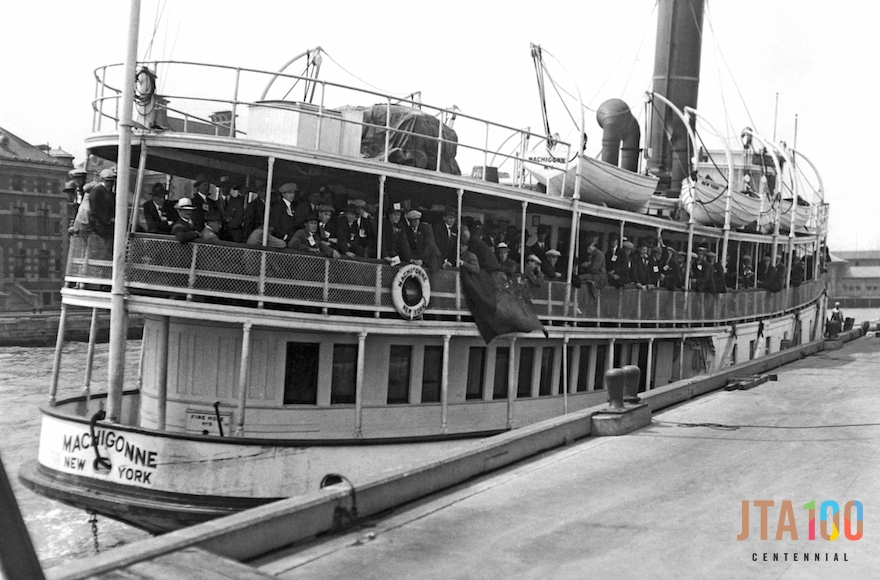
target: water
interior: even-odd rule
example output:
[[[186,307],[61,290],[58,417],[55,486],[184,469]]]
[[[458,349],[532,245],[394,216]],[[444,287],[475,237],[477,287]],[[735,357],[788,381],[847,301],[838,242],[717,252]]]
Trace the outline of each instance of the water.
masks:
[[[93,535],[85,512],[45,498],[28,490],[17,480],[18,467],[37,458],[41,416],[38,407],[47,403],[53,365],[54,347],[2,347],[0,352],[0,454],[39,558],[45,569],[70,560],[95,554]],[[87,343],[69,343],[64,346],[57,399],[66,398],[80,393],[84,382]],[[150,536],[148,533],[99,515],[98,520],[98,538],[101,551]],[[92,391],[106,391],[108,344],[97,344],[91,384]],[[128,341],[126,357],[126,386],[135,385],[141,344],[140,340]]]

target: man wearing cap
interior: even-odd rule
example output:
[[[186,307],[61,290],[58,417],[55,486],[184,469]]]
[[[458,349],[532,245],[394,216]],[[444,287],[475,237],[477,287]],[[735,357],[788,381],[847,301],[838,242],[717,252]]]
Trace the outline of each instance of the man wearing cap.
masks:
[[[265,187],[260,187],[256,190],[257,196],[251,203],[247,205],[245,212],[245,233],[247,233],[246,244],[250,245],[263,246],[263,235],[264,231],[263,226],[265,211],[265,201],[266,191]],[[287,247],[284,241],[273,235],[272,225],[270,219],[269,231],[267,237],[267,247],[275,249],[283,249]],[[275,200],[273,205],[277,205],[283,203],[279,200]]]
[[[375,252],[377,238],[375,228],[370,215],[366,207],[366,202],[361,199],[355,199],[351,202],[357,209],[357,213],[355,221],[355,232],[358,239],[358,245],[364,249],[366,257],[372,258],[376,257]]]
[[[506,242],[499,242],[495,248],[495,254],[498,262],[500,270],[510,275],[513,275],[519,272],[519,264],[509,257],[510,250]]]
[[[546,264],[542,264],[542,271],[544,272],[546,280],[558,280],[562,278],[562,274],[557,269],[557,265],[562,253],[557,250],[551,249],[545,252]]]
[[[607,284],[608,280],[606,268],[606,261],[603,253],[597,246],[599,236],[593,235],[587,237],[589,244],[587,248],[587,260],[581,263],[578,269],[578,278],[583,286],[585,284],[594,292],[603,289]]]
[[[306,198],[298,203],[295,207],[294,212],[296,220],[296,224],[297,228],[301,228],[304,224],[307,217],[317,214],[323,199],[322,194],[317,190],[313,189],[308,193]]]
[[[682,278],[680,257],[683,253],[679,253],[670,247],[666,247],[665,258],[661,260],[660,271],[660,286],[668,290],[676,290],[682,287]]]
[[[279,187],[280,199],[273,200],[269,218],[270,233],[287,244],[297,230],[296,221],[293,202],[296,196],[299,187],[294,183],[286,183]]]
[[[100,172],[101,183],[94,186],[89,193],[90,204],[89,223],[90,227],[94,233],[102,237],[112,237],[115,219],[115,198],[114,193],[116,182],[116,168],[107,168]]]
[[[613,271],[618,261],[622,255],[623,251],[619,244],[620,240],[619,234],[613,232],[609,234],[609,247],[606,253],[605,251],[606,261],[606,271],[610,273]]]
[[[193,219],[193,215],[195,208],[192,202],[189,198],[180,198],[174,207],[178,214],[178,218],[171,228],[171,232],[180,243],[186,243],[201,237],[201,233],[196,227]]]
[[[176,211],[174,208],[174,204],[166,199],[167,191],[162,184],[157,182],[152,187],[150,193],[151,199],[147,200],[142,206],[148,233],[170,234],[173,226],[177,219]]]
[[[613,264],[612,270],[608,272],[608,280],[611,285],[618,288],[622,288],[633,282],[632,271],[632,253],[634,249],[634,244],[627,240],[622,243],[622,249],[611,263]]]
[[[319,219],[318,230],[321,240],[328,244],[331,248],[336,249],[338,241],[335,234],[335,221],[332,219],[336,212],[334,208],[330,205],[323,204],[318,207],[317,215]]]
[[[400,263],[409,263],[411,259],[411,254],[409,245],[401,223],[402,208],[400,203],[392,203],[388,206],[387,215],[383,225],[382,239],[382,259],[388,262],[392,265],[396,265]]]
[[[737,283],[740,289],[747,289],[755,287],[755,272],[753,268],[751,255],[746,254],[742,256]]]
[[[317,213],[313,213],[305,217],[303,228],[296,231],[288,244],[288,247],[299,251],[308,252],[321,255],[330,258],[340,258],[340,253],[330,247],[327,243],[322,240],[319,231],[319,219]]]
[[[362,239],[359,235],[357,219],[360,212],[358,208],[353,204],[348,204],[345,209],[342,216],[337,217],[335,228],[335,232],[337,239],[338,248],[341,253],[351,257],[364,257],[366,254],[366,248],[360,244]]]
[[[714,287],[712,270],[707,260],[707,249],[704,245],[697,248],[697,257],[693,264],[691,276],[694,280],[694,289],[698,292],[710,292],[710,286]]]
[[[530,254],[526,257],[525,264],[524,277],[526,281],[526,285],[530,290],[539,288],[543,285],[544,279],[544,275],[541,268],[541,260],[534,254]]]
[[[638,255],[632,258],[631,265],[631,282],[635,283],[640,288],[645,289],[651,287],[651,266],[649,254],[649,245],[647,241],[643,240],[639,243]]]
[[[721,293],[726,293],[725,271],[722,265],[717,260],[717,253],[710,251],[707,254],[707,261],[710,272],[711,283],[709,286],[707,291],[714,294]]]
[[[554,279],[557,275],[554,264],[547,260],[547,253],[550,249],[547,243],[547,237],[550,231],[550,227],[546,225],[539,225],[536,230],[536,242],[527,249],[526,253],[534,254],[541,262],[541,269],[545,278],[549,280]]]
[[[433,231],[429,225],[421,223],[422,212],[413,209],[406,212],[407,225],[404,229],[410,249],[412,262],[418,265],[423,265],[431,272],[441,269],[442,258],[433,238]]]
[[[433,237],[443,261],[442,267],[446,268],[456,265],[459,245],[458,240],[457,213],[456,209],[452,208],[446,208],[443,215],[442,219],[433,226]]]
[[[82,200],[85,194],[84,189],[87,177],[87,172],[83,169],[77,168],[69,171],[68,174],[69,179],[74,183],[74,200],[73,202],[76,209],[82,202]]]

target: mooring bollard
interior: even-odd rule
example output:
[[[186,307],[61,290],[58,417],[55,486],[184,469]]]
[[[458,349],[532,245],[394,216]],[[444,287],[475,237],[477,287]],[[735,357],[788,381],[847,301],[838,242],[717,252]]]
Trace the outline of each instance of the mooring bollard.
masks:
[[[836,340],[841,330],[841,325],[840,321],[836,320],[829,320],[826,324],[826,334],[829,339]]]
[[[624,394],[624,385],[625,377],[622,369],[613,368],[606,371],[604,377],[604,386],[608,393],[609,408],[616,410],[621,410],[625,407],[623,406]]]
[[[639,367],[635,365],[624,365],[622,369],[624,376],[624,403],[631,404],[637,404],[641,401],[638,396],[638,392],[641,372]]]

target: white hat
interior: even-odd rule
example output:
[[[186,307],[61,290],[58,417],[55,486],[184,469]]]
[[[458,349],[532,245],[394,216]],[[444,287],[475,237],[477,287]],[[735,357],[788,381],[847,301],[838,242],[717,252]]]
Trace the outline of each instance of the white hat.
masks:
[[[184,198],[179,199],[177,203],[175,204],[175,208],[179,210],[184,209],[190,210],[194,209],[192,202],[189,198],[184,197]]]
[[[545,255],[549,257],[552,256],[560,257],[562,253],[557,250],[553,249],[546,251]]]
[[[103,180],[117,180],[117,173],[115,168],[108,168],[100,171],[100,178]]]
[[[495,249],[496,251],[504,249],[505,250],[509,250],[509,246],[504,242],[499,242],[501,243],[498,243]]]
[[[407,212],[405,217],[407,218],[405,219],[419,219],[422,217],[422,213],[418,210],[412,209]]]

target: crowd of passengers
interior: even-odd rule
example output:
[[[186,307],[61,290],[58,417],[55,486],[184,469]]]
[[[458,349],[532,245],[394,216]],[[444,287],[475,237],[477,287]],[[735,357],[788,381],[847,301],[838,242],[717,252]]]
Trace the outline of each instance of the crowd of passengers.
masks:
[[[775,293],[783,288],[787,267],[783,258],[774,266],[768,253],[755,268],[750,255],[743,255],[733,269],[725,269],[715,253],[700,245],[691,255],[663,244],[662,239],[642,238],[638,246],[612,232],[605,253],[598,247],[600,236],[594,233],[585,234],[586,247],[581,251],[572,277],[565,276],[567,264],[560,262],[561,252],[547,245],[548,226],[538,226],[531,246],[520,243],[520,231],[514,224],[503,230],[494,228],[484,232],[482,222],[464,216],[459,236],[457,211],[448,207],[434,224],[422,223],[422,213],[414,208],[405,212],[399,203],[389,203],[385,212],[380,258],[392,265],[412,263],[423,266],[430,272],[458,266],[474,273],[482,270],[521,274],[528,287],[540,287],[545,281],[568,281],[576,287],[585,287],[594,293],[606,287],[682,290],[689,260],[692,290],[714,294],[726,292],[728,288],[764,288]],[[180,198],[176,203],[167,199],[168,191],[161,183],[155,183],[142,207],[148,233],[171,234],[181,243],[193,241],[225,241],[260,246],[283,249],[288,248],[332,258],[376,258],[378,225],[362,199],[352,199],[340,213],[332,204],[332,194],[325,188],[303,192],[293,181],[280,186],[269,208],[268,231],[263,231],[266,188],[233,182],[226,176],[219,178],[217,199],[211,196],[212,183],[206,174],[195,177],[193,198]],[[112,192],[116,175],[112,169],[101,172],[102,182],[86,188],[86,218],[78,214],[75,221],[88,225],[84,228],[103,236],[112,231],[113,197],[103,192]],[[797,286],[804,280],[805,266],[802,258],[792,263],[790,285]]]

